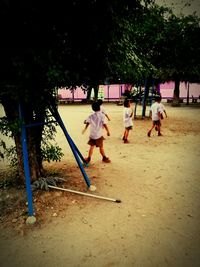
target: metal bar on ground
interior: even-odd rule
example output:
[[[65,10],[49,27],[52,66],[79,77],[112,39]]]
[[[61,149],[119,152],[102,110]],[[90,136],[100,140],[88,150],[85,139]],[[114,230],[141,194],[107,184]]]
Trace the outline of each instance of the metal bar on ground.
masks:
[[[54,186],[48,185],[48,187],[53,189],[65,191],[73,193],[82,195],[96,198],[106,200],[115,202],[120,203],[121,201],[122,200],[111,198],[105,197],[97,195],[95,195],[91,194],[78,191],[69,189],[62,188]]]

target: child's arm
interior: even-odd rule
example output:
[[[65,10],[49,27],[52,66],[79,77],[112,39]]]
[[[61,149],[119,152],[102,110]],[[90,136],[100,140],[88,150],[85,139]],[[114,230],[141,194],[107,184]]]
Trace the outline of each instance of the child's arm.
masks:
[[[110,136],[110,132],[108,127],[107,124],[103,124],[103,125],[107,132],[107,136]]]
[[[161,112],[159,110],[158,114],[158,118],[161,122]]]
[[[164,111],[166,117],[167,119],[167,114],[165,110]]]
[[[89,125],[89,123],[84,123],[86,124],[84,130],[83,128],[82,133],[83,135],[86,131]]]
[[[133,115],[133,108],[131,104],[130,108],[130,112],[131,112],[129,116],[132,117]]]
[[[106,114],[105,115],[107,118],[109,122],[110,120],[110,119],[108,115]]]
[[[133,115],[133,108],[131,108],[131,112],[130,117],[134,116]]]

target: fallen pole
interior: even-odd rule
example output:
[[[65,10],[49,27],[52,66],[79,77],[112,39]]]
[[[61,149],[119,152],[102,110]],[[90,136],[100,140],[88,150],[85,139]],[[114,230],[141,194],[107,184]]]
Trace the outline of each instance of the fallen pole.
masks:
[[[69,189],[62,188],[54,186],[48,185],[48,187],[53,189],[65,191],[73,193],[82,195],[92,197],[101,199],[115,202],[120,203],[121,203],[121,200],[117,199],[110,198],[96,195],[91,194],[82,192]]]

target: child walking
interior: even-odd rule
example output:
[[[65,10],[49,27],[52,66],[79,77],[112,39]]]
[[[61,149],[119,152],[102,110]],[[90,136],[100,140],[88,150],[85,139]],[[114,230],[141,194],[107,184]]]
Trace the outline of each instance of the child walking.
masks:
[[[152,126],[148,132],[147,135],[149,137],[151,136],[151,132],[155,126],[158,132],[158,136],[162,136],[161,131],[161,117],[162,109],[160,105],[161,98],[160,96],[156,96],[155,99],[155,103],[152,104],[150,110],[150,116],[152,120]]]
[[[125,129],[124,132],[123,139],[124,143],[129,143],[128,138],[130,129],[131,130],[132,130],[133,124],[132,118],[133,114],[133,108],[130,107],[130,100],[126,99],[124,102],[123,119]]]
[[[82,133],[83,135],[90,124],[90,132],[88,144],[90,145],[88,156],[85,160],[86,160],[86,163],[89,163],[91,160],[93,152],[95,146],[98,147],[99,147],[99,151],[102,156],[102,162],[106,163],[110,163],[112,161],[107,157],[106,157],[103,144],[103,140],[105,139],[103,136],[103,131],[104,127],[107,133],[107,136],[110,136],[110,133],[108,127],[106,123],[106,119],[104,114],[100,111],[100,106],[98,102],[94,102],[92,105],[92,110],[93,108],[94,113],[89,116],[84,122],[86,124],[84,129],[83,129]]]

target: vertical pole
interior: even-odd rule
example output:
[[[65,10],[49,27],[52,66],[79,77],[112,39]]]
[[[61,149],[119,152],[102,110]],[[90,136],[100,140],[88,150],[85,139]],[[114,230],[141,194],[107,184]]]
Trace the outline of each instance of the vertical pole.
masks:
[[[86,173],[78,156],[78,153],[80,157],[80,153],[81,152],[77,151],[77,148],[69,135],[61,118],[57,110],[55,109],[53,109],[53,115],[54,113],[56,117],[55,118],[58,122],[65,135],[66,138],[72,151],[74,156],[81,171],[85,181],[88,187],[90,187],[91,184],[89,179]]]
[[[160,93],[160,84],[158,84],[156,89],[158,93],[159,95]]]
[[[187,105],[189,105],[189,81],[187,84]]]
[[[26,184],[26,188],[28,204],[28,210],[29,216],[33,216],[34,212],[33,209],[32,194],[31,185],[30,172],[28,159],[28,155],[26,137],[26,129],[23,121],[24,117],[22,108],[20,104],[19,105],[19,117],[21,121],[21,137],[22,147],[23,159],[25,178]]]
[[[153,79],[152,88],[152,93],[149,99],[149,103],[151,107],[153,99],[153,98],[155,95],[155,88],[154,81]]]
[[[137,98],[135,102],[134,115],[134,119],[136,119],[136,114],[138,101]]]
[[[122,95],[122,85],[120,85],[120,99]]]
[[[142,112],[142,118],[146,117],[145,116],[146,110],[146,106],[147,92],[147,79],[145,79],[145,85],[144,94],[143,101],[142,105],[143,103]]]

